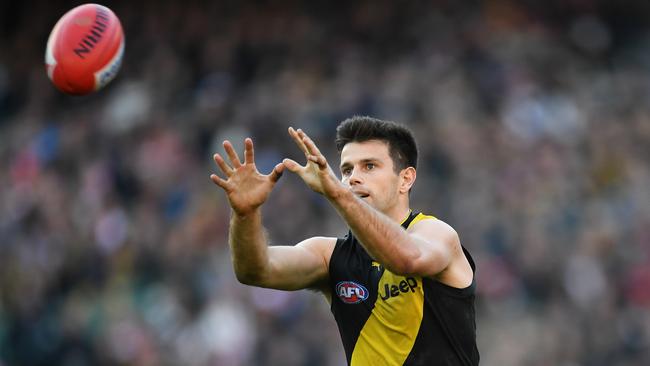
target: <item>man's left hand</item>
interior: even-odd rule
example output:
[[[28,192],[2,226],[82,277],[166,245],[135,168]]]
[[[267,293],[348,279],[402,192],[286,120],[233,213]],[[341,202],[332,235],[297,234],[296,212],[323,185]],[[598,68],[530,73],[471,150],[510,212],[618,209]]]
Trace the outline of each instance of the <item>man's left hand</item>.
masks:
[[[284,159],[283,164],[288,170],[299,175],[306,184],[313,190],[318,193],[322,194],[328,198],[335,198],[346,189],[342,182],[336,176],[324,156],[310,137],[300,129],[294,130],[291,126],[288,131],[293,140],[304,153],[308,162],[303,166],[291,159]]]

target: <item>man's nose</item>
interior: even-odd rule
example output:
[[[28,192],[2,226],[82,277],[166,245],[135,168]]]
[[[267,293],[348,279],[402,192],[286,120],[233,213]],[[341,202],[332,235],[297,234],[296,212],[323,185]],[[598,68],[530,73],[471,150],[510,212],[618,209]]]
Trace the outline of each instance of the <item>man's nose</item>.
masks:
[[[362,182],[362,178],[361,180],[360,173],[355,169],[350,173],[349,180],[349,185],[351,186],[357,184],[361,184]]]

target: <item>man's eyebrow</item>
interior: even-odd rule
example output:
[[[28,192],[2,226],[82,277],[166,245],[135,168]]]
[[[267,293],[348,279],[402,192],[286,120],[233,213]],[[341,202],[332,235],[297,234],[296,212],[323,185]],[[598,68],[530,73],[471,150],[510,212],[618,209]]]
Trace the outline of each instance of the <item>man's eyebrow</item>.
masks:
[[[364,158],[359,161],[359,163],[378,163],[379,161],[379,159],[375,158]],[[340,166],[341,169],[352,166],[353,164],[349,162],[344,162],[346,163],[342,163]]]

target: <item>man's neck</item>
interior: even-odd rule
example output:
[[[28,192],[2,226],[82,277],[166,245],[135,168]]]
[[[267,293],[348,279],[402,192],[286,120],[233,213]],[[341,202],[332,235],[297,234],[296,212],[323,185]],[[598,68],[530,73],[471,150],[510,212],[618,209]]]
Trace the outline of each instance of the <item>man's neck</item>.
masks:
[[[384,213],[394,221],[400,224],[402,224],[409,216],[411,211],[409,207],[405,206],[406,207],[402,207],[396,208],[390,212],[386,212]]]

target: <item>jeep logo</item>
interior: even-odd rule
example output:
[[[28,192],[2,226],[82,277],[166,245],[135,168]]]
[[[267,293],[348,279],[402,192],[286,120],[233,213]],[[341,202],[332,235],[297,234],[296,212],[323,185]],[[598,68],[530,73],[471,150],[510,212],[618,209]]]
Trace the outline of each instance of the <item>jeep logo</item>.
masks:
[[[409,291],[413,293],[418,286],[417,280],[412,277],[408,277],[401,281],[397,285],[393,284],[392,285],[386,284],[384,286],[384,294],[379,294],[380,298],[384,301],[392,297],[398,296],[402,293],[405,293]]]

